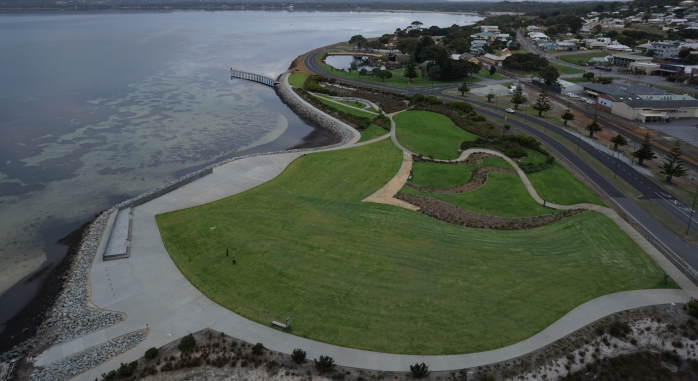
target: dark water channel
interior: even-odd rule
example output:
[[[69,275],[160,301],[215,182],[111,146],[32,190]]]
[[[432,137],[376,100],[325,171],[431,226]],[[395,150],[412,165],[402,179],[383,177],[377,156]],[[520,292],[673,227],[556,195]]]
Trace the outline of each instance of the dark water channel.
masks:
[[[359,32],[367,36],[383,35],[419,19],[426,25],[446,26],[476,22],[473,16],[396,13],[218,12],[186,11],[116,12],[83,12],[64,11],[48,13],[0,13],[0,215],[0,348],[14,332],[5,332],[5,326],[36,294],[42,281],[58,275],[53,270],[68,248],[55,242],[104,209],[190,171],[235,156],[286,149],[298,146],[320,146],[332,141],[333,135],[300,119],[278,99],[271,87],[228,78],[230,67],[277,78],[297,56],[316,47],[346,40]],[[21,320],[37,315],[37,306],[31,311],[24,311]]]

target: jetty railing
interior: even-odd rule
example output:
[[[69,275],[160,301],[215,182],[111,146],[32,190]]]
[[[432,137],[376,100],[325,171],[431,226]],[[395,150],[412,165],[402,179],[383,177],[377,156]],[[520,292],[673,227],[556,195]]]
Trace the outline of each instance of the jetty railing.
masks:
[[[237,70],[231,69],[231,79],[237,78],[251,81],[263,84],[272,87],[279,83],[279,82],[272,78],[271,78],[253,73],[246,72]]]

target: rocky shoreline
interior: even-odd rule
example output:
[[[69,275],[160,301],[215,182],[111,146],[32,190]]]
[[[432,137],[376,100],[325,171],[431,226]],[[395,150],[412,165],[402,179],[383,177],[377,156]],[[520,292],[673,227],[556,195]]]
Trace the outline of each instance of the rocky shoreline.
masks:
[[[58,361],[53,363],[34,373],[27,379],[30,381],[62,381],[93,368],[110,359],[134,347],[146,338],[147,334],[145,330],[139,330],[121,337],[113,339],[103,344],[94,346]]]
[[[275,86],[276,93],[284,103],[300,116],[337,135],[341,139],[338,143],[323,147],[296,149],[254,154],[232,158],[219,162],[173,180],[135,197],[120,203],[101,213],[88,227],[82,239],[79,250],[66,275],[63,291],[60,292],[53,307],[46,315],[35,336],[0,355],[0,362],[13,361],[25,357],[38,340],[45,340],[45,345],[51,346],[73,340],[122,322],[126,318],[122,313],[100,309],[90,303],[89,286],[89,273],[110,215],[123,208],[136,204],[141,200],[168,189],[175,190],[178,183],[190,182],[192,177],[199,177],[205,172],[234,161],[257,156],[299,152],[309,152],[334,148],[347,144],[354,138],[354,132],[343,123],[317,110],[285,86],[285,73],[278,77],[281,84]],[[71,370],[64,374],[71,374]]]

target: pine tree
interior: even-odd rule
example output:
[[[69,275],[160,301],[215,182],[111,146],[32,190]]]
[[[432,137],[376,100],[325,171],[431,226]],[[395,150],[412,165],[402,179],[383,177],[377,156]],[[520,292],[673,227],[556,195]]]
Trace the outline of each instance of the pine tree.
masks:
[[[546,112],[550,110],[552,108],[549,102],[549,100],[545,88],[543,88],[540,93],[538,98],[532,107],[534,110],[538,111],[538,116],[541,116],[542,112]]]
[[[405,65],[404,76],[407,78],[411,81],[418,76],[417,70],[416,68],[417,66],[415,61],[411,59],[407,61]]]
[[[570,101],[568,101],[566,111],[565,109],[565,113],[562,114],[561,117],[564,121],[564,125],[567,126],[568,121],[576,119],[570,108]]]
[[[613,149],[616,150],[618,149],[618,146],[624,146],[628,144],[627,140],[623,135],[619,134],[618,135],[611,138],[610,141],[615,144]]]
[[[462,96],[465,96],[465,93],[470,91],[470,90],[466,82],[462,82],[464,83],[456,90],[460,91]]]
[[[593,137],[594,132],[598,132],[602,130],[602,128],[598,123],[598,115],[596,111],[595,112],[592,123],[586,126],[586,130],[590,132],[589,137]]]
[[[638,164],[641,165],[643,164],[644,160],[651,160],[658,157],[654,153],[651,145],[649,132],[647,132],[643,142],[638,150],[632,153],[634,157],[638,158]]]
[[[522,85],[519,83],[514,91],[510,100],[510,102],[514,104],[516,110],[517,108],[518,110],[518,105],[523,104],[527,102],[527,98],[524,93],[523,90]]]
[[[495,65],[491,65],[489,71],[490,77],[492,77],[497,71],[496,67]]]
[[[488,100],[488,104],[490,102],[492,101],[490,100],[496,96],[493,91],[492,88],[489,93],[486,96]]]
[[[683,154],[680,147],[681,145],[681,141],[677,140],[673,149],[671,149],[669,155],[665,159],[665,163],[661,167],[660,173],[666,176],[666,181],[670,183],[673,177],[681,177],[685,175],[687,171],[683,166],[684,161],[679,157]]]

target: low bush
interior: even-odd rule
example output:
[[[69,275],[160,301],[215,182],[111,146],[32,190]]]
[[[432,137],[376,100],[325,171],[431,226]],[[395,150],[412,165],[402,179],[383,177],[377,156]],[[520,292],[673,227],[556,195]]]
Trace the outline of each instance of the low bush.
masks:
[[[121,378],[130,377],[134,372],[138,365],[138,364],[139,363],[136,361],[126,364],[122,362],[116,372],[116,376],[117,378]]]
[[[153,347],[152,347],[145,352],[144,357],[147,359],[152,359],[156,357],[158,355],[159,351],[157,348]]]
[[[383,114],[381,114],[372,120],[372,123],[377,125],[383,128],[388,131],[390,131],[391,127],[391,123],[389,118]]]
[[[337,91],[332,90],[327,93],[331,96],[336,96],[338,95]]]
[[[196,340],[191,334],[183,337],[180,342],[178,346],[179,349],[182,350],[193,348],[196,346]]]
[[[553,156],[548,156],[545,162],[537,164],[531,163],[524,163],[519,166],[525,174],[529,174],[538,172],[552,168],[554,164],[555,160]]]
[[[263,352],[264,347],[262,343],[256,343],[252,348],[252,353],[257,356],[258,356],[264,353]]]
[[[307,353],[303,350],[299,348],[295,349],[294,349],[291,355],[293,361],[299,364],[304,362],[306,358]]]
[[[428,96],[427,98],[426,96],[426,101],[431,105],[438,105],[443,104],[443,101],[434,96]]]
[[[477,115],[473,117],[472,116],[471,121],[476,122],[485,122],[488,120],[482,115]]]
[[[414,378],[419,379],[427,377],[430,373],[429,368],[425,363],[421,363],[421,364],[418,363],[410,367],[410,369]]]
[[[319,362],[318,359],[314,359],[316,369],[321,373],[327,372],[331,371],[334,367],[334,361],[331,357],[327,356],[320,356]]]
[[[698,318],[698,301],[692,300],[688,302],[688,311],[689,315],[693,317]]]
[[[414,102],[420,102],[424,100],[425,98],[425,96],[424,95],[420,93],[417,93],[413,95],[411,100]]]
[[[609,327],[609,332],[611,336],[618,337],[624,337],[628,334],[632,332],[631,328],[627,323],[616,320]]]
[[[474,112],[471,104],[467,102],[464,102],[461,101],[457,102],[450,102],[446,103],[446,106],[450,109],[458,111],[464,113],[469,113]]]

